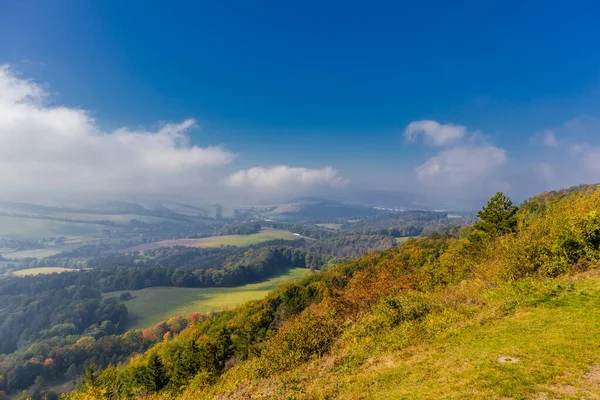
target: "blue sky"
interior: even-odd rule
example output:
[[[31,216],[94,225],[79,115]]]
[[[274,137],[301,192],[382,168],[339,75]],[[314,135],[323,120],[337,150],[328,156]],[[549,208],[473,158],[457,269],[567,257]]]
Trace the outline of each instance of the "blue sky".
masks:
[[[260,166],[267,168],[278,165],[316,170],[331,165],[346,182],[343,186],[417,191],[455,196],[485,196],[500,188],[523,198],[530,191],[600,179],[600,166],[594,164],[600,113],[600,5],[595,2],[410,2],[238,1],[173,2],[160,1],[6,0],[0,4],[0,64],[8,64],[11,76],[33,80],[48,93],[46,104],[87,110],[97,128],[109,133],[120,127],[155,132],[162,121],[177,123],[193,117],[198,127],[185,131],[194,147],[221,146],[235,155],[223,168],[228,174]],[[409,123],[423,120],[465,126],[465,134],[443,147],[426,142],[427,132],[418,133],[410,143],[404,133]],[[484,167],[490,173],[466,180],[469,170],[480,169],[486,153],[471,165],[454,165],[451,156],[470,158],[472,149],[499,148],[504,154]],[[569,158],[580,147],[585,153]],[[457,174],[456,185],[447,184]]]

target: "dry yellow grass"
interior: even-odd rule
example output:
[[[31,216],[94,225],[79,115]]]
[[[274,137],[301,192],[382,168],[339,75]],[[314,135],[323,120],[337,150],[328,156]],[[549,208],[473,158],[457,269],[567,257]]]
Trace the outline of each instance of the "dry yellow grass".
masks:
[[[58,267],[43,267],[41,268],[34,268],[19,270],[12,273],[12,275],[19,276],[30,276],[42,274],[48,274],[66,272],[72,272],[77,270]]]

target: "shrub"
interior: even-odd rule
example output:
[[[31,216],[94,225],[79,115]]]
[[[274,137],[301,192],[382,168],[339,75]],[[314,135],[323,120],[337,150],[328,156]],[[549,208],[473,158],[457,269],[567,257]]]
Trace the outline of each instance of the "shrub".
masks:
[[[395,326],[404,321],[419,320],[429,313],[431,309],[431,305],[428,301],[425,295],[414,292],[410,293],[400,294],[392,292],[391,294],[383,298],[374,308],[374,319],[382,323],[387,326]]]

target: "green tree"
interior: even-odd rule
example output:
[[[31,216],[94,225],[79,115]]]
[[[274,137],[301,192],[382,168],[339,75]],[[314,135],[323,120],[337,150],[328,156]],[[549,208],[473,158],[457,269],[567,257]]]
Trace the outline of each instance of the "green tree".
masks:
[[[168,384],[169,380],[165,370],[164,365],[160,357],[156,353],[152,353],[148,359],[148,369],[150,377],[151,383],[153,391],[158,392]]]
[[[94,363],[90,363],[85,370],[84,379],[84,384],[85,384],[91,387],[95,387],[97,383],[98,374],[98,370],[95,364]]]
[[[180,388],[186,386],[189,379],[197,373],[208,358],[213,354],[203,354],[197,343],[195,338],[193,338],[174,351],[174,362],[172,367],[171,384],[176,388]]]
[[[515,232],[517,228],[517,220],[516,215],[519,208],[513,204],[510,199],[501,192],[497,192],[477,214],[479,220],[475,225],[476,230],[493,237],[504,235],[510,233]]]

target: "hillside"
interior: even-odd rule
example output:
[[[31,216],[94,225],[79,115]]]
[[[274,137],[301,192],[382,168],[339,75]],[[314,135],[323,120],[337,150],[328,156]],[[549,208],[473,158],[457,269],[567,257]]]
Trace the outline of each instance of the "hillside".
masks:
[[[151,398],[155,399],[248,398],[462,398],[498,399],[515,398],[597,398],[600,394],[600,307],[600,212],[600,189],[585,187],[576,190],[544,194],[528,201],[519,210],[499,193],[479,212],[480,222],[459,231],[408,240],[400,246],[339,265],[329,271],[312,274],[298,283],[285,284],[265,298],[201,320],[178,335],[131,359],[127,365],[112,366],[100,373],[88,367],[84,386],[69,399]]]
[[[390,330],[384,334],[376,333],[357,338],[353,336],[344,338],[331,353],[293,369],[258,380],[251,379],[242,372],[241,377],[233,370],[207,391],[192,389],[182,395],[163,398],[206,399],[219,397],[241,399],[255,398],[432,399],[491,399],[524,398],[545,399],[566,398],[587,399],[600,397],[600,275],[596,272],[554,280],[541,284],[527,282],[517,290],[525,289],[525,294],[511,296],[502,302],[493,302],[472,315],[446,315],[447,321],[427,319],[419,326],[405,326]],[[507,304],[521,303],[508,313],[504,308]],[[492,291],[486,294],[493,298],[501,293]]]

